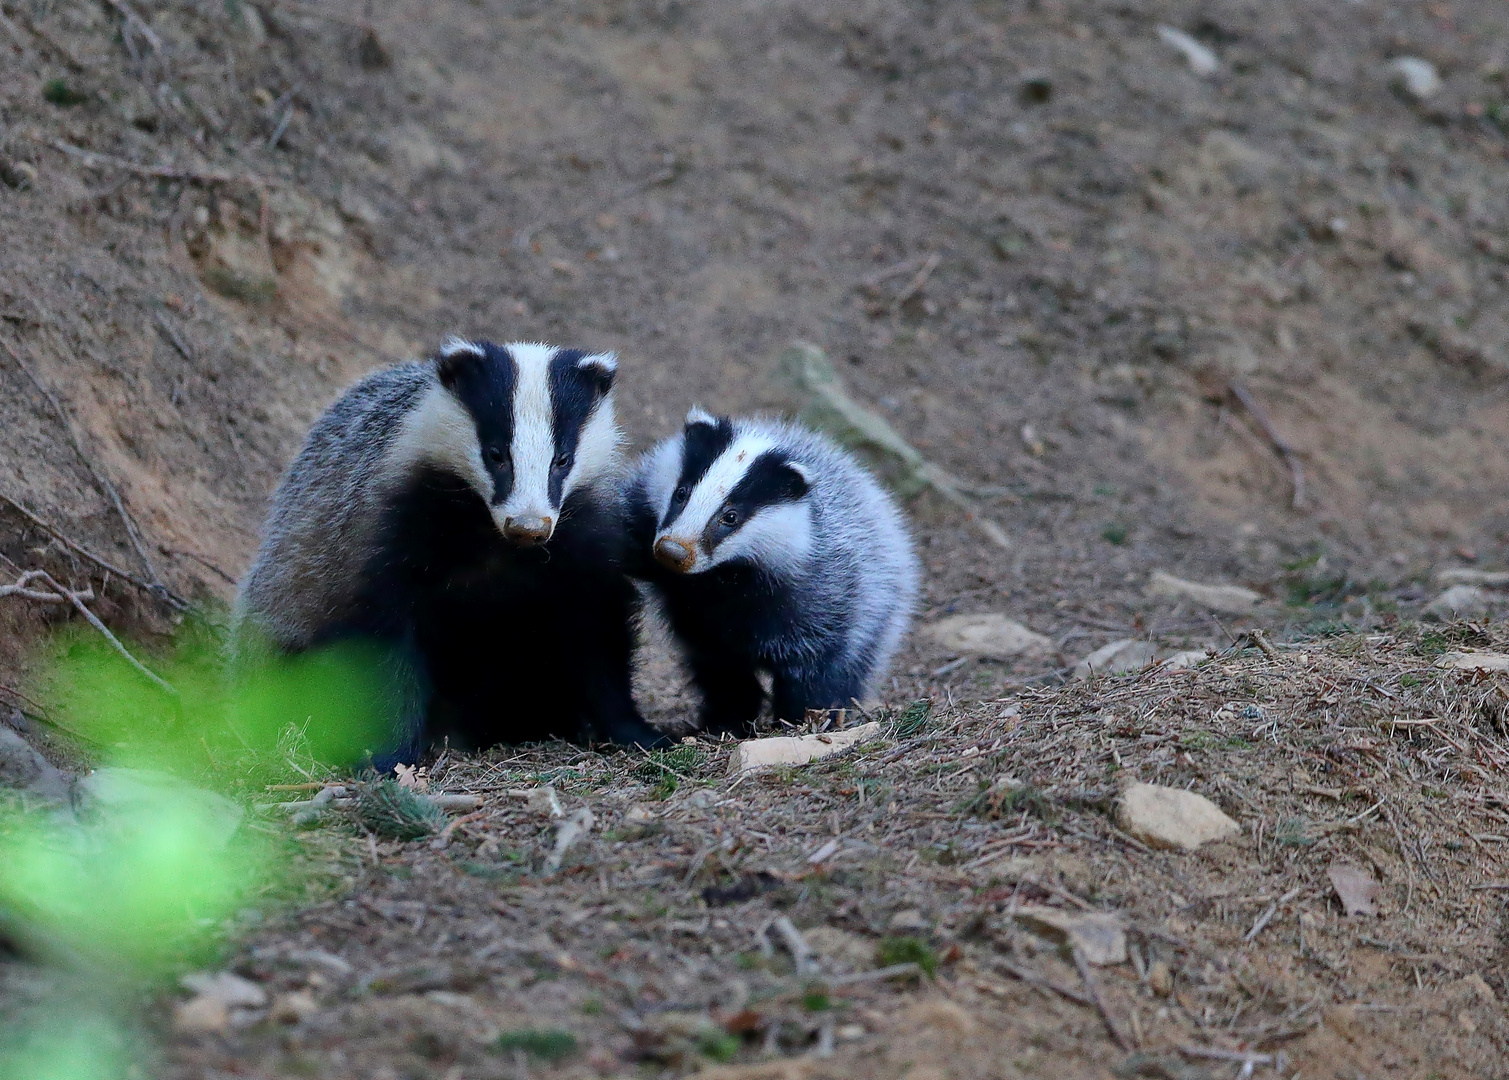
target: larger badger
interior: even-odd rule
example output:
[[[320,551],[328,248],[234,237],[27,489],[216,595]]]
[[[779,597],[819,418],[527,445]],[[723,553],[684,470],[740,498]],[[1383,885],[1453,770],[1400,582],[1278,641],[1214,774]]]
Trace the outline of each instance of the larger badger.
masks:
[[[664,740],[642,720],[631,697],[631,663],[638,596],[622,574],[626,523],[620,464],[621,435],[612,409],[616,358],[535,344],[496,345],[451,338],[432,359],[401,364],[366,377],[345,392],[316,422],[273,498],[260,551],[237,596],[237,641],[262,643],[285,655],[352,639],[373,646],[388,677],[391,738],[375,755],[379,766],[414,758],[441,733],[478,746],[555,735],[651,745]]]
[[[702,726],[711,732],[751,733],[765,701],[760,672],[771,675],[773,716],[800,723],[809,709],[836,709],[866,695],[886,668],[910,622],[917,589],[917,560],[900,511],[867,471],[822,436],[785,422],[718,417],[693,409],[682,431],[643,456],[630,491],[635,548],[647,558],[637,567],[657,591],[703,697]]]

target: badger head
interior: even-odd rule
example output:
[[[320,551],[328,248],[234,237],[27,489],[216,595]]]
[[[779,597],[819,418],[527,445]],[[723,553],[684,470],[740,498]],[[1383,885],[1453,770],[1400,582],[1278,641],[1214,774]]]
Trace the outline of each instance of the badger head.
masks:
[[[539,344],[516,343],[503,346],[451,337],[434,360],[439,384],[419,410],[424,415],[408,440],[421,445],[419,455],[460,475],[486,502],[503,537],[520,547],[546,544],[559,524],[562,504],[572,491],[612,471],[618,460],[621,434],[615,422],[612,393],[617,363],[613,354],[591,354]]]
[[[758,425],[741,425],[694,408],[687,416],[683,433],[654,451],[649,462],[647,492],[658,519],[652,554],[662,566],[681,573],[699,573],[721,565],[742,562],[780,571],[804,558],[812,544],[811,471],[792,457],[773,432]]]

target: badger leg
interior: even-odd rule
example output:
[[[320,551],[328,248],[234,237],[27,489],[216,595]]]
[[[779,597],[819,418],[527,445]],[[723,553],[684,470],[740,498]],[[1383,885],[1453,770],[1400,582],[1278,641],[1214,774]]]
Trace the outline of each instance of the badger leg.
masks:
[[[753,735],[765,695],[753,665],[733,659],[694,652],[687,658],[694,680],[702,694],[701,724],[704,731],[713,735],[728,733],[741,738]]]
[[[377,672],[382,690],[384,710],[391,732],[391,750],[372,756],[371,763],[380,774],[391,771],[396,764],[415,764],[426,750],[425,723],[431,695],[431,682],[427,664],[411,629],[398,639],[378,642]]]
[[[585,707],[582,735],[625,746],[637,746],[647,749],[668,745],[671,740],[644,721],[635,703],[632,690],[632,672],[634,645],[634,598],[631,590],[624,605],[606,605],[598,614],[596,640],[580,641],[579,636],[583,627],[593,625],[585,619],[575,629],[579,639],[572,644],[572,651],[579,659],[573,677],[577,680]]]
[[[800,671],[778,670],[773,675],[773,717],[795,724],[804,723],[810,710],[826,710],[833,719],[836,713],[849,705],[850,699],[859,697],[863,689],[857,681],[840,672],[821,671],[816,673]]]

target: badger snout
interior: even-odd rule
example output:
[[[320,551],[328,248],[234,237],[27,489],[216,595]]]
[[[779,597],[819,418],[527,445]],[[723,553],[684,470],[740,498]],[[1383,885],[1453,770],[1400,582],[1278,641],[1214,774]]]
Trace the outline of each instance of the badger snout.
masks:
[[[530,547],[544,544],[549,540],[553,532],[553,520],[547,516],[520,516],[506,518],[503,523],[502,530],[505,539],[519,547]]]
[[[657,561],[668,568],[683,573],[690,571],[696,559],[694,546],[690,543],[668,537],[661,537],[654,546],[653,553]]]

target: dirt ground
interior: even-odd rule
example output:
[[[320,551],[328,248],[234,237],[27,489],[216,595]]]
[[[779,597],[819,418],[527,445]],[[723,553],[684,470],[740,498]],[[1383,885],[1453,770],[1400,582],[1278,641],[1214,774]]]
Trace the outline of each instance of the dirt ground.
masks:
[[[325,971],[310,1020],[172,1049],[180,1075],[463,1076],[547,1071],[545,1060],[483,1051],[479,1034],[525,1024],[574,1030],[582,1046],[563,1073],[698,1068],[710,1046],[702,1018],[758,1014],[739,1059],[768,1058],[745,1075],[1187,1075],[1235,1073],[1239,1063],[1168,1057],[1175,1045],[1284,1052],[1288,1075],[1492,1075],[1502,1057],[1502,892],[1471,887],[1502,879],[1503,739],[1489,684],[1462,685],[1435,705],[1434,647],[1413,626],[1446,567],[1502,568],[1509,536],[1509,37],[1500,3],[995,2],[958,3],[326,2],[3,0],[0,25],[0,543],[8,574],[39,567],[80,588],[110,625],[164,643],[187,604],[223,602],[251,556],[267,496],[309,422],[347,382],[376,365],[429,350],[448,332],[615,349],[623,360],[620,411],[636,448],[673,429],[689,404],[735,410],[787,407],[775,359],[796,338],[823,346],[857,396],[975,490],[1012,538],[1004,552],[946,507],[912,505],[927,570],[922,617],[1000,610],[1054,640],[1050,656],[958,665],[919,635],[900,657],[886,705],[934,699],[938,728],[818,770],[725,788],[717,749],[673,798],[656,803],[616,759],[558,749],[447,763],[436,782],[491,793],[449,847],[366,847],[338,828],[300,834],[335,863],[339,894],[256,933],[240,963],[287,989],[311,973],[278,959],[299,938],[344,956],[353,972]],[[1082,985],[1005,914],[1021,900],[1122,911],[1141,965],[1168,962],[1177,989],[1158,999],[1131,963],[1097,974],[1124,1037],[1158,1059],[1128,1066],[1093,1009],[1002,975],[1003,961]],[[853,983],[840,1010],[804,1010],[800,984],[752,936],[777,909],[805,931],[824,925],[873,949],[902,911],[944,963],[936,983]],[[1136,851],[1075,791],[1111,789],[1124,775],[1197,787],[1243,823],[1243,839],[1189,857]],[[1051,675],[1115,638],[1224,650],[1252,624],[1281,640],[1353,630],[1282,664],[1243,653],[1201,670],[1062,689]],[[534,870],[549,824],[496,792],[556,778],[562,794],[600,818],[571,875],[507,880],[510,852]],[[34,643],[69,610],[0,598],[0,703],[24,707]],[[1329,901],[1323,867],[1343,853],[1371,869],[1391,898],[1376,930],[1359,930]],[[1266,603],[1238,618],[1143,592],[1152,570],[1257,589]],[[1039,819],[974,818],[957,807],[976,783],[1006,771],[1049,792]],[[642,686],[651,718],[684,726],[690,699],[660,653]],[[699,889],[764,869],[780,888],[740,905],[706,908]],[[1429,59],[1443,85],[1421,101],[1394,84],[1391,62]],[[1158,28],[1181,28],[1218,57],[1214,73],[1199,75]],[[812,869],[804,858],[836,832],[850,853]],[[1240,940],[1258,915],[1299,886],[1250,946]],[[1000,840],[1012,867],[967,855]]]

